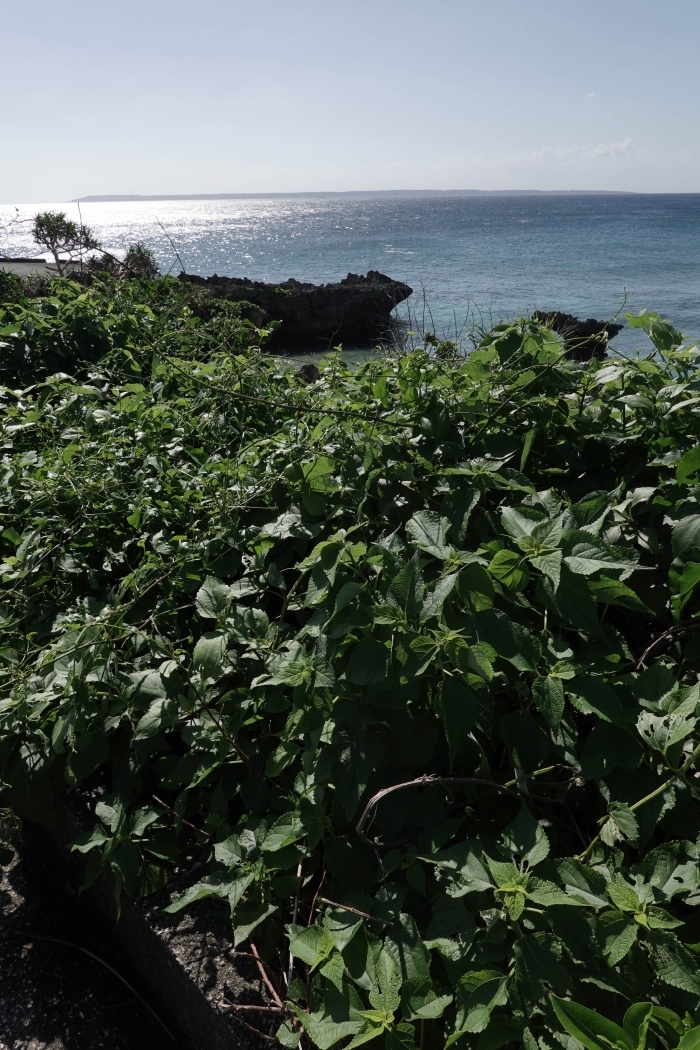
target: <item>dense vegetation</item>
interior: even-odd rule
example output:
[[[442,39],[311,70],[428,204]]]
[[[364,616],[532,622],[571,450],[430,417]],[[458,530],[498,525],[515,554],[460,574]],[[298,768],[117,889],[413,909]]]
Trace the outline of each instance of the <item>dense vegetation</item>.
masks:
[[[671,1048],[700,1018],[700,732],[700,447],[700,353],[653,313],[629,320],[652,338],[651,352],[634,360],[571,362],[554,332],[527,320],[494,328],[465,360],[444,344],[373,359],[353,373],[332,353],[312,383],[257,348],[264,338],[237,308],[197,299],[176,281],[105,280],[86,288],[62,280],[45,297],[29,298],[7,278],[0,327],[7,386],[1,392],[2,668],[0,770],[5,806],[46,819],[65,793],[98,794],[93,827],[75,845],[87,859],[87,883],[104,871],[118,894],[145,895],[190,872],[172,911],[212,896],[231,912],[233,944],[252,942],[267,964],[286,1012],[278,1037],[289,1048],[308,1038],[321,1049],[382,1039],[388,1049],[523,1045],[528,1050],[574,1045],[632,1050],[651,1040]]]

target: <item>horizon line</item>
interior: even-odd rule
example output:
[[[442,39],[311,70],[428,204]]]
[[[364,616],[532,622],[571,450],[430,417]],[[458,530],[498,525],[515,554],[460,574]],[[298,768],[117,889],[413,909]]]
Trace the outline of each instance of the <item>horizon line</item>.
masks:
[[[222,193],[176,194],[95,194],[72,199],[69,203],[81,203],[147,201],[250,199],[288,198],[375,197],[418,197],[483,196],[606,195],[644,195],[644,191],[612,190],[587,190],[567,189],[563,190],[511,189],[486,190],[470,188],[468,189],[420,189],[323,191],[319,190]]]

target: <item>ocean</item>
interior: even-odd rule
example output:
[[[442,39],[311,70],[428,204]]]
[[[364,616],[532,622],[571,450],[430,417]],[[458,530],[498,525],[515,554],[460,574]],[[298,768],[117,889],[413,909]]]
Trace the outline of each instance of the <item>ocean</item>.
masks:
[[[669,319],[691,339],[700,339],[700,194],[617,194],[545,195],[532,196],[348,197],[308,197],[190,201],[145,201],[81,204],[82,220],[96,232],[106,248],[119,252],[138,239],[151,248],[164,272],[178,273],[182,264],[189,273],[229,275],[276,282],[291,278],[318,283],[341,280],[348,272],[363,273],[373,268],[410,284],[415,293],[399,312],[410,310],[413,328],[424,325],[443,337],[466,332],[472,323],[488,324],[539,309],[557,309],[583,317],[610,319],[620,312],[652,309]],[[38,255],[25,222],[0,235],[0,252],[15,255]],[[646,345],[643,333],[625,328],[612,344],[627,355]],[[24,219],[51,206],[78,218],[77,204],[21,206],[19,216]],[[0,206],[0,228],[14,215],[14,208]]]

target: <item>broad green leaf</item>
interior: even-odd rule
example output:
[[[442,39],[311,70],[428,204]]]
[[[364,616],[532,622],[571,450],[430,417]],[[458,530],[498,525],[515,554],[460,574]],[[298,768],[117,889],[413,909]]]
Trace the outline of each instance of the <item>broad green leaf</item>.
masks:
[[[505,891],[510,887],[518,886],[525,894],[529,879],[529,875],[522,873],[515,863],[501,861],[497,861],[485,855],[485,859],[497,887]]]
[[[250,874],[238,879],[232,879],[229,875],[214,874],[205,877],[187,890],[176,900],[164,909],[168,914],[176,913],[198,900],[213,896],[226,900],[235,887],[239,898],[245,890],[253,881],[254,875]]]
[[[606,777],[617,767],[629,770],[636,769],[642,758],[643,750],[637,739],[629,732],[605,722],[595,727],[586,741],[581,758],[581,769],[584,779],[598,779]]]
[[[369,996],[370,1002],[375,1009],[380,1011],[386,1016],[393,1015],[399,1005],[400,999],[399,994],[402,982],[401,970],[393,954],[383,947],[376,964],[376,974],[378,986],[371,990]]]
[[[677,938],[671,931],[653,930],[645,935],[650,943],[652,963],[654,972],[664,983],[689,993],[696,997],[700,996],[700,976],[696,958]]]
[[[386,677],[389,654],[389,650],[386,645],[370,635],[366,635],[358,642],[353,651],[346,672],[346,678],[351,682],[357,685],[371,685],[382,680]]]
[[[697,1050],[700,1046],[700,1026],[689,1029],[682,1037],[678,1045],[678,1050]]]
[[[529,577],[526,561],[522,555],[505,549],[497,552],[490,563],[488,569],[492,576],[504,586],[515,591],[521,591],[527,584]]]
[[[144,740],[156,736],[161,730],[172,727],[178,719],[178,706],[176,702],[168,699],[155,699],[148,710],[139,720],[135,728],[134,740]]]
[[[676,467],[676,479],[679,485],[685,484],[690,476],[700,468],[700,445],[697,445],[682,456]]]
[[[573,572],[580,575],[589,576],[597,572],[607,570],[628,571],[634,568],[638,559],[636,555],[632,556],[630,552],[611,548],[593,536],[587,536],[583,541],[567,545],[566,564]],[[573,536],[582,536],[583,532],[578,532]]]
[[[611,967],[617,965],[629,952],[636,940],[640,929],[639,924],[621,912],[605,912],[600,916],[599,923],[604,942],[604,952],[608,958],[608,962]]]
[[[406,616],[410,620],[415,620],[419,617],[422,606],[425,589],[425,586],[417,560],[412,560],[411,562],[403,566],[392,580],[387,592],[387,601]]]
[[[653,322],[659,320],[660,314],[644,309],[637,315],[627,312],[624,316],[629,328],[648,330]]]
[[[500,732],[510,751],[513,764],[525,772],[530,773],[542,765],[551,747],[550,738],[536,719],[526,711],[520,714],[516,711],[504,716],[500,723]]]
[[[672,530],[672,548],[674,556],[685,562],[691,560],[700,562],[700,515],[695,514],[682,518]]]
[[[635,912],[640,908],[640,902],[637,894],[634,889],[618,877],[611,882],[607,888],[608,895],[613,903],[622,911]]]
[[[82,853],[86,853],[98,846],[102,846],[106,843],[110,842],[110,837],[100,825],[96,825],[92,832],[86,832],[77,837],[76,841],[71,844],[71,851],[77,851]],[[14,855],[14,849],[10,855],[10,862]]]
[[[229,869],[238,866],[244,857],[236,835],[233,835],[223,841],[215,844],[214,849],[214,853],[217,861]]]
[[[695,712],[697,706],[693,700],[688,708],[684,704],[671,714],[660,716],[654,715],[646,710],[640,714],[637,724],[640,734],[647,743],[653,748],[664,753],[671,747],[689,738],[695,731],[698,721],[698,717]]]
[[[386,1032],[385,1044],[386,1050],[416,1050],[415,1031],[413,1026],[405,1022],[401,1022],[392,1029]]]
[[[499,610],[490,609],[476,613],[473,618],[478,634],[478,640],[487,642],[496,652],[498,656],[512,664],[518,671],[534,671],[538,660],[538,650],[531,635],[516,622],[512,621],[506,614]]]
[[[480,847],[477,843],[462,842],[434,855],[421,855],[421,859],[435,864],[440,868],[459,877],[459,883],[464,893],[475,892],[482,892],[492,888],[492,880]]]
[[[458,573],[452,573],[437,580],[433,590],[428,593],[424,600],[420,616],[421,621],[426,621],[434,617],[439,618],[445,601],[454,588],[458,578]]]
[[[550,847],[546,832],[523,802],[519,813],[505,828],[502,837],[503,844],[511,851],[516,854],[532,868],[538,864],[548,856]]]
[[[449,555],[450,549],[447,543],[447,533],[450,526],[450,521],[434,512],[424,510],[416,513],[408,522],[406,526],[406,532],[414,545],[438,558],[445,558]]]
[[[619,606],[641,613],[648,612],[647,608],[632,589],[620,580],[604,577],[597,580],[588,580],[588,588],[593,597],[597,602]]]
[[[267,758],[265,764],[265,772],[267,776],[276,777],[293,762],[300,749],[298,744],[292,741],[288,741],[280,744]]]
[[[498,655],[491,645],[482,642],[478,642],[468,647],[467,653],[467,665],[468,669],[474,672],[486,681],[491,682],[494,676],[493,662]]]
[[[417,929],[415,919],[409,914],[401,913],[398,919],[391,928],[390,932],[385,941],[384,947],[391,957],[401,982],[409,979],[428,975],[430,966],[430,956],[422,941]]]
[[[313,969],[329,957],[335,948],[335,940],[329,931],[316,925],[308,927],[292,926],[288,927],[289,936],[289,949],[291,954],[301,960]]]
[[[367,1018],[365,1025],[361,1031],[356,1034],[347,1046],[346,1050],[355,1050],[356,1047],[372,1041],[382,1035],[386,1030],[382,1013],[378,1011],[362,1011],[363,1015]]]
[[[476,612],[486,609],[490,609],[494,603],[494,588],[487,572],[482,566],[476,563],[470,563],[461,568],[458,577],[458,592],[470,611]]]
[[[480,975],[467,974],[460,984],[457,997],[458,1008],[454,1035],[450,1036],[445,1044],[446,1048],[458,1040],[463,1033],[480,1033],[487,1027],[493,1010],[507,1002],[506,981],[500,974],[492,977],[488,971],[482,975],[487,979],[479,980]]]
[[[586,714],[593,714],[607,722],[622,727],[628,726],[635,716],[625,711],[617,694],[601,677],[588,677],[577,677],[569,682],[567,688],[573,703],[579,710]]]
[[[633,1005],[626,1011],[623,1021],[623,1028],[633,1050],[644,1050],[649,1023],[653,1012],[653,1004],[648,1002],[641,1002]]]
[[[681,577],[678,582],[678,593],[681,600],[681,608],[685,605],[700,581],[700,563],[694,561],[690,561],[685,564]]]
[[[608,806],[608,819],[601,829],[601,838],[607,845],[612,846],[617,842],[627,839],[634,844],[639,838],[639,827],[637,819],[633,811],[625,803],[611,802]]]
[[[334,473],[337,468],[336,461],[330,457],[324,455],[320,455],[310,463],[302,464],[302,470],[307,481]]]
[[[149,826],[157,820],[160,814],[154,807],[150,806],[142,807],[131,814],[130,821],[131,832],[133,836],[142,837]]]
[[[332,934],[335,945],[341,953],[345,949],[362,927],[362,922],[355,914],[340,908],[328,908],[325,912],[323,918],[323,926]]]
[[[601,873],[573,858],[566,858],[556,863],[560,878],[569,894],[597,909],[607,907],[608,903],[606,896],[606,881]]]
[[[588,1050],[635,1050],[622,1028],[599,1013],[569,1000],[561,999],[554,995],[550,995],[550,1000],[559,1021],[564,1029]]]
[[[313,1013],[308,1013],[299,1007],[294,1008],[297,1018],[313,1043],[321,1050],[327,1050],[342,1039],[355,1035],[365,1027],[365,1021],[346,993],[342,994],[333,989],[331,993],[325,994],[323,1008]]]
[[[560,962],[560,949],[557,941],[552,935],[538,932],[522,937],[514,946],[514,952],[517,962],[519,983],[522,989],[524,984],[530,991],[530,995],[542,996],[552,987],[557,994],[564,994],[570,989],[571,981],[567,971]]]
[[[351,819],[355,813],[370,776],[381,754],[376,742],[366,730],[340,733],[333,740],[335,793],[348,818]]]
[[[564,690],[560,678],[550,676],[544,678],[536,679],[532,686],[532,692],[535,703],[553,732],[557,731],[563,714],[565,705]]]
[[[600,628],[595,601],[591,595],[586,578],[574,574],[564,562],[561,567],[561,573],[559,584],[555,589],[551,581],[544,576],[539,579],[537,585],[537,593],[542,601],[564,625],[573,627],[594,636],[600,635]]]
[[[537,433],[537,429],[533,428],[527,432],[524,440],[520,463],[520,471],[524,469]]]
[[[556,550],[538,556],[530,557],[530,564],[544,574],[550,581],[553,587],[555,594],[559,585],[561,576],[562,554],[561,550]]]
[[[121,798],[117,796],[107,796],[98,802],[95,808],[95,812],[97,816],[110,830],[114,834],[121,830],[126,818],[124,806]]]
[[[449,749],[450,769],[453,765],[460,747],[467,737],[477,719],[478,703],[475,693],[462,681],[455,676],[444,676],[436,700],[436,704],[444,729]]]
[[[277,1030],[275,1034],[276,1040],[288,1050],[297,1050],[301,1036],[301,1032],[294,1029],[289,1021],[285,1021]]]
[[[227,645],[227,633],[223,631],[214,631],[200,637],[195,646],[192,659],[192,667],[201,673],[204,679],[216,679],[220,677],[223,669]]]
[[[272,852],[277,851],[298,840],[306,835],[306,830],[297,813],[288,813],[283,815],[271,825],[259,847],[264,852]]]
[[[518,508],[506,507],[501,510],[502,523],[507,533],[516,540],[531,536],[537,526],[546,520],[542,512],[530,507],[522,506]]]
[[[208,575],[196,596],[196,607],[201,617],[212,619],[216,619],[227,610],[230,599],[230,589],[216,578]]]
[[[648,927],[652,929],[673,929],[685,924],[681,920],[676,919],[663,908],[656,905],[651,905],[647,908],[646,917]]]
[[[458,933],[473,937],[475,932],[475,922],[471,912],[467,911],[463,900],[443,894],[438,897],[433,906],[431,919],[427,927],[425,944],[427,948],[444,947],[444,942]]]
[[[548,881],[539,879],[535,877],[528,882],[527,897],[534,903],[546,907],[557,905],[583,907],[583,902],[566,893],[553,883]]]
[[[257,903],[244,904],[235,908],[235,916],[233,916],[234,948],[245,942],[253,931],[278,910],[276,903]]]

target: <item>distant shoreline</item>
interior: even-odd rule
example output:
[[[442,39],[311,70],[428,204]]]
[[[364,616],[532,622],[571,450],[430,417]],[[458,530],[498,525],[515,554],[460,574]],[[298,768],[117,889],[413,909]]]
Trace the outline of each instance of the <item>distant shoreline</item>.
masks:
[[[91,195],[73,199],[70,203],[127,202],[152,201],[207,201],[218,200],[308,198],[322,199],[333,198],[432,198],[499,196],[597,196],[646,195],[631,191],[577,190],[499,190],[455,189],[453,190],[412,190],[324,191],[201,194],[161,194],[147,195],[133,194]]]

